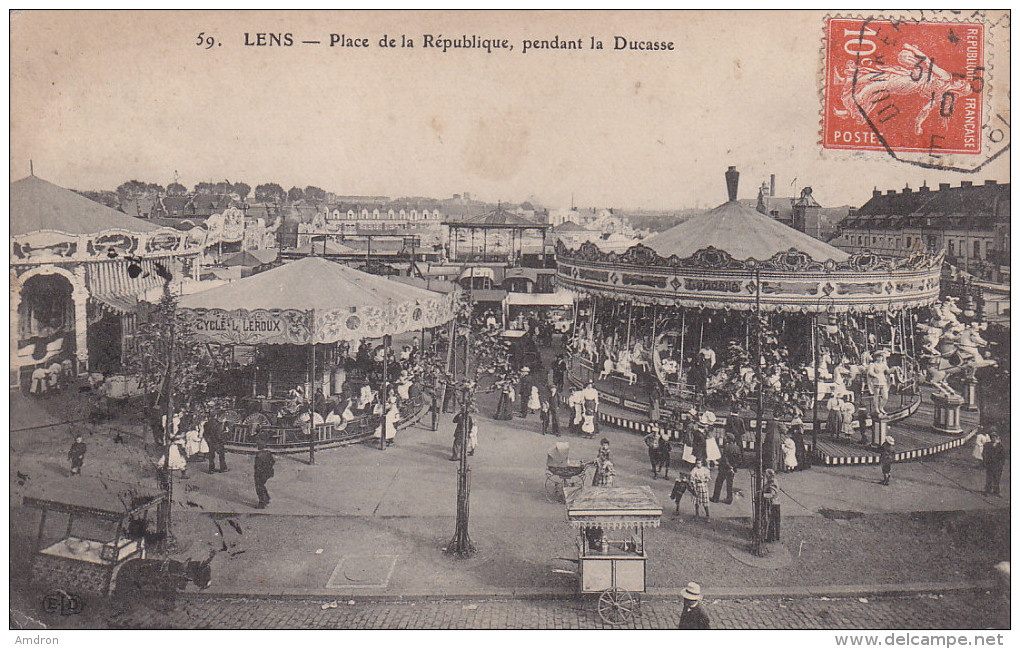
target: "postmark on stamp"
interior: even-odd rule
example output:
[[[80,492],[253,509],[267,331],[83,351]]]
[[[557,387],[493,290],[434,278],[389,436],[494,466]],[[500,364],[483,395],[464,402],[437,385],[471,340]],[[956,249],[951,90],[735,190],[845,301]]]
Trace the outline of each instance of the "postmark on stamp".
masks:
[[[988,34],[991,27],[981,16],[975,15],[939,20],[903,19],[896,17],[829,17],[825,23],[824,86],[821,144],[824,149],[885,152],[898,160],[927,167],[973,171],[1008,149],[1008,115],[991,114],[989,96]],[[990,122],[997,118],[1003,123],[997,127]]]

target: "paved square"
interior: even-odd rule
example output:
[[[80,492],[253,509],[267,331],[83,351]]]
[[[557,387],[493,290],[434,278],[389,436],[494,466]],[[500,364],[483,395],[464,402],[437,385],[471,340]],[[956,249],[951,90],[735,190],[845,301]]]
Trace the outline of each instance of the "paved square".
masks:
[[[345,589],[358,588],[386,588],[392,576],[397,561],[400,557],[396,555],[348,555],[341,558],[326,585],[327,588]]]

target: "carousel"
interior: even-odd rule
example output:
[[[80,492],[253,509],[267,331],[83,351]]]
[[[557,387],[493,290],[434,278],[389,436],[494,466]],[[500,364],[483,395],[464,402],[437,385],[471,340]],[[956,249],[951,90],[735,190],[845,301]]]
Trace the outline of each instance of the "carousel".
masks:
[[[450,321],[454,317],[457,295],[436,293],[368,274],[313,255],[217,288],[182,297],[179,308],[196,339],[218,348],[219,356],[232,359],[234,381],[224,379],[217,411],[224,413],[228,450],[253,452],[260,440],[277,453],[308,451],[313,459],[315,447],[337,446],[377,436],[382,449],[397,429],[412,424],[423,412],[426,404],[416,381],[415,349],[423,344],[425,333]],[[393,349],[395,336],[403,345],[399,353]]]
[[[959,323],[948,323],[946,303],[939,302],[942,253],[916,255],[891,261],[869,253],[850,254],[785,225],[736,201],[739,173],[732,166],[725,172],[729,201],[619,253],[601,250],[590,241],[573,250],[557,245],[557,283],[578,295],[571,348],[570,379],[575,386],[598,389],[601,421],[642,432],[664,427],[678,435],[683,418],[693,411],[711,411],[721,426],[735,412],[755,424],[757,417],[802,421],[818,449],[818,435],[845,444],[859,444],[858,433],[879,429],[881,438],[866,440],[862,447],[884,442],[885,424],[912,415],[921,405],[922,386],[933,384],[932,364],[949,372],[969,362],[956,349],[936,348],[943,330],[960,339]]]

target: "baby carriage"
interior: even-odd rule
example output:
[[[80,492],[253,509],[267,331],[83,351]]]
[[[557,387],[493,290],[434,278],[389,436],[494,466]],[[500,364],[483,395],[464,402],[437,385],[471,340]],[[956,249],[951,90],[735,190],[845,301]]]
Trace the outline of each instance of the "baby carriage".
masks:
[[[566,488],[581,487],[592,482],[595,471],[595,461],[572,463],[569,459],[569,442],[557,442],[555,446],[548,451],[545,490],[547,499],[551,502],[565,502],[565,492]]]

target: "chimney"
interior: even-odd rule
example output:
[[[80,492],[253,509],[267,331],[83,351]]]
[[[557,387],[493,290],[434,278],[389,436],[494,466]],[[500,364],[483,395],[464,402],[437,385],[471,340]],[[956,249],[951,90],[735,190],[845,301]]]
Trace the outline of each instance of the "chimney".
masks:
[[[985,186],[995,186],[997,185],[997,181],[993,180],[985,180],[984,183]]]
[[[770,174],[770,196],[774,197],[776,192],[776,178],[775,174]]]
[[[904,187],[903,192],[905,194],[911,194],[912,192],[912,190],[909,186],[909,185]]]
[[[737,195],[739,176],[739,172],[737,171],[735,166],[729,166],[727,171],[725,172],[725,176],[728,194],[728,198],[731,203],[737,200]]]
[[[873,198],[877,198],[881,196],[882,192],[876,188],[874,188],[873,191]]]
[[[918,190],[922,193],[926,193],[930,191],[930,189],[925,182]]]
[[[940,191],[947,190],[951,187],[949,183],[939,183],[939,189]]]
[[[898,191],[894,190],[887,190],[886,195],[891,196],[896,195]]]
[[[973,186],[973,182],[971,181],[962,181],[961,184],[961,188],[969,188]]]

